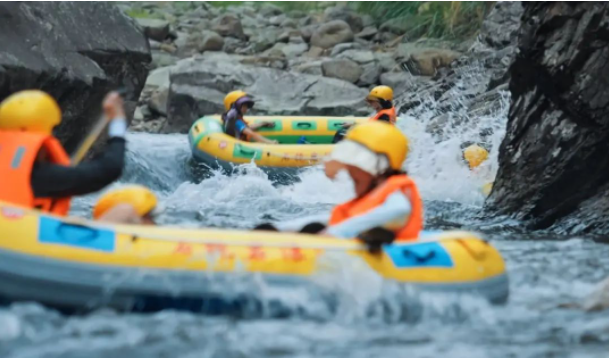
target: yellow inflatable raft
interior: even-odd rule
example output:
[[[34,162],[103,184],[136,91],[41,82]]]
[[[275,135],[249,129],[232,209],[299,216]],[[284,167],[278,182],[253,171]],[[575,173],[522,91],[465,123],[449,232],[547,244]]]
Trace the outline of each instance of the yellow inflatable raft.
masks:
[[[50,306],[68,310],[86,310],[100,307],[144,311],[176,308],[207,312],[239,310],[245,298],[259,302],[261,297],[251,298],[252,290],[243,282],[264,282],[265,287],[318,287],[318,283],[333,278],[340,282],[347,274],[362,280],[382,280],[409,285],[425,290],[481,295],[492,302],[504,302],[508,295],[508,283],[503,260],[498,251],[473,233],[465,232],[430,232],[422,234],[420,241],[397,243],[383,247],[381,253],[371,254],[355,240],[345,240],[298,234],[207,229],[193,230],[164,227],[105,225],[81,219],[54,217],[0,203],[0,298],[9,301],[36,301]],[[245,287],[245,292],[235,292]]]
[[[273,128],[262,128],[257,131],[268,138],[279,141],[279,145],[245,142],[234,138],[224,133],[219,115],[199,119],[192,126],[189,132],[189,140],[193,156],[197,160],[213,166],[218,165],[229,170],[233,164],[239,164],[255,162],[257,166],[267,169],[279,169],[300,168],[317,164],[320,160],[332,151],[332,140],[337,131],[346,123],[355,123],[365,121],[364,117],[304,117],[249,116],[245,119],[251,124],[259,122],[273,122]],[[307,144],[297,144],[301,138],[306,140]]]

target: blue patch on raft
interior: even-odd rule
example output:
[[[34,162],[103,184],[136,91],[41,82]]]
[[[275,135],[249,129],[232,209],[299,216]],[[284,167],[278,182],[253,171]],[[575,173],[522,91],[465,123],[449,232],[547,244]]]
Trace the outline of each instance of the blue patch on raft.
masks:
[[[428,243],[421,243],[414,245],[410,244],[400,246],[399,244],[389,245],[384,247],[385,253],[390,257],[396,268],[436,267],[453,267],[454,265],[450,256],[446,250],[438,243],[434,242]]]
[[[91,227],[84,225],[66,223],[49,217],[41,216],[39,222],[38,241],[41,243],[58,244],[75,247],[97,250],[105,252],[114,252],[115,248],[115,240],[116,236],[114,232],[110,230]]]

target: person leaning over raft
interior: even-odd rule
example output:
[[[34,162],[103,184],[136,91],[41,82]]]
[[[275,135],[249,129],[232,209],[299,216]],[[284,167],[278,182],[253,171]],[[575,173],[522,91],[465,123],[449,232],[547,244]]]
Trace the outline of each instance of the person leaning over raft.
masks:
[[[222,115],[222,119],[225,133],[238,139],[246,141],[250,140],[270,144],[277,144],[278,142],[274,140],[270,140],[255,132],[258,129],[262,127],[272,127],[272,123],[266,122],[250,125],[245,121],[243,117],[254,105],[254,100],[242,91],[233,91],[226,96],[224,102],[225,108],[227,111]]]
[[[125,135],[127,127],[126,118],[121,97],[115,92],[109,93],[104,100],[103,109],[105,116],[111,121],[108,128],[109,140],[104,152],[93,160],[71,167],[69,157],[59,142],[52,134],[53,128],[61,123],[61,110],[56,101],[48,94],[37,90],[27,90],[11,95],[0,104],[0,200],[58,215],[67,215],[71,197],[96,192],[119,178],[123,170],[125,151]]]
[[[385,122],[374,121],[358,125],[348,132],[344,140],[336,145],[325,167],[325,173],[330,178],[334,179],[339,171],[345,170],[354,182],[356,195],[355,199],[333,208],[328,226],[322,234],[344,238],[355,238],[370,230],[380,228],[393,233],[396,240],[416,240],[423,226],[423,205],[416,184],[401,168],[408,154],[408,141],[405,135],[396,127]]]
[[[395,124],[397,120],[396,110],[393,105],[393,91],[391,87],[382,85],[374,87],[366,98],[366,102],[377,112],[369,119],[372,121],[383,121]],[[333,143],[337,143],[343,139],[348,129],[352,127],[353,124],[344,124],[342,129],[337,132],[333,140]]]
[[[94,207],[93,212],[93,219],[104,222],[129,224],[146,225],[155,225],[155,218],[162,212],[162,208],[159,204],[156,195],[149,189],[143,186],[138,185],[135,185],[109,191],[100,197]]]

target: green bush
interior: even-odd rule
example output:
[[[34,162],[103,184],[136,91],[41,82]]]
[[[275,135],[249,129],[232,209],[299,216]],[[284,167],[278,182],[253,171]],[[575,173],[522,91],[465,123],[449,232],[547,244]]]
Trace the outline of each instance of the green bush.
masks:
[[[453,39],[460,39],[470,37],[478,31],[487,13],[491,10],[495,2],[465,1],[457,1],[441,2],[437,1],[424,2],[420,1],[404,2],[356,2],[351,5],[361,13],[370,14],[379,25],[391,19],[396,26],[400,26],[406,31],[405,35],[412,38],[423,37]]]

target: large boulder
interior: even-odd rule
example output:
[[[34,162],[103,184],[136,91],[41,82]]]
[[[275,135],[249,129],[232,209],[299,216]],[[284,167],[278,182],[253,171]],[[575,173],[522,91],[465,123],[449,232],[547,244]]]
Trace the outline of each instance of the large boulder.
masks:
[[[334,20],[319,26],[312,35],[311,40],[310,38],[311,45],[325,49],[329,49],[336,45],[341,43],[352,42],[354,37],[353,33],[350,27],[345,21],[339,20]],[[304,35],[303,33],[303,38],[307,38]]]
[[[362,67],[357,64],[357,63],[347,59],[335,59],[324,62],[322,65],[322,69],[324,76],[328,77],[337,78],[349,82],[353,83],[357,82],[363,71]]]
[[[126,16],[113,4],[104,2],[83,3],[75,2],[2,2],[0,6],[0,73],[0,100],[19,90],[38,88],[48,92],[58,100],[63,112],[63,122],[55,132],[69,150],[76,146],[98,118],[101,101],[109,90],[124,87],[127,91],[128,108],[135,108],[134,102],[138,99],[147,77],[147,66],[151,60],[147,41],[135,22]]]
[[[522,2],[502,1],[497,3],[488,15],[483,22],[479,37],[480,42],[496,50],[502,49],[508,46],[514,46],[517,41],[518,31],[520,27],[523,10]]]
[[[246,39],[243,29],[241,22],[235,15],[230,14],[226,14],[216,19],[213,23],[213,30],[222,36],[228,36],[240,39]]]
[[[254,96],[257,101],[252,113],[262,114],[293,115],[363,115],[368,112],[363,101],[366,91],[344,81],[328,78],[262,67],[254,67],[241,64],[239,58],[226,56],[221,59],[215,56],[181,60],[171,75],[171,84],[168,103],[168,126],[165,131],[186,132],[194,120],[204,115],[215,114],[223,111],[223,96],[234,89],[242,89]]]
[[[488,204],[499,213],[513,215],[535,228],[547,228],[552,226],[571,233],[609,233],[609,155],[609,68],[606,59],[609,55],[609,38],[600,34],[609,34],[609,2],[540,2],[525,4],[517,54],[510,68],[511,78],[509,86],[512,96],[506,134],[499,151],[499,170]]]
[[[362,70],[360,76],[356,82],[359,86],[369,86],[378,83],[382,68],[374,53],[368,50],[349,49],[344,51],[337,55],[338,58],[350,60],[358,64]]]
[[[196,47],[199,52],[212,51],[219,51],[223,50],[225,43],[224,39],[217,33],[212,31],[203,31],[200,35],[200,37],[195,37],[197,41]]]

